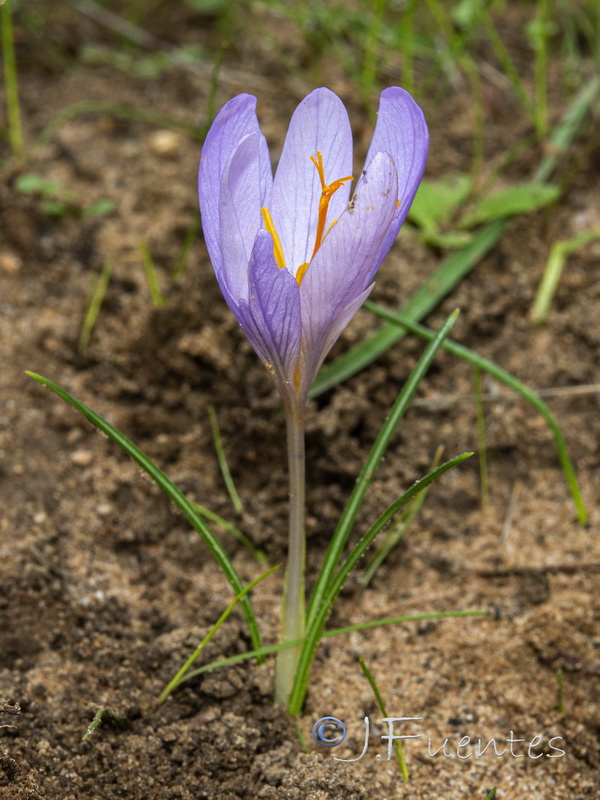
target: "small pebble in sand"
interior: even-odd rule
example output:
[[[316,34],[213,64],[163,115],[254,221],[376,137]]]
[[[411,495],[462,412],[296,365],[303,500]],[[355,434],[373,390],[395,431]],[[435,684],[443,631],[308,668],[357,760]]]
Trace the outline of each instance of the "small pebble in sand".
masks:
[[[182,142],[182,138],[181,134],[175,131],[165,129],[161,129],[152,133],[149,138],[149,145],[150,149],[154,154],[165,157],[173,157],[178,151]]]

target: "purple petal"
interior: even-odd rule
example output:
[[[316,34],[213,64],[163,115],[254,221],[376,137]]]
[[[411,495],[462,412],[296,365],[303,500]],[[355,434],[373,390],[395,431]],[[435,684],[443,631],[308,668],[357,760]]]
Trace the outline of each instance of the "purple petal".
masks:
[[[301,391],[307,394],[324,360],[344,329],[348,324],[370,294],[376,284],[374,282],[344,307],[337,310],[337,315],[325,329],[319,340],[312,339],[303,346],[300,358],[301,368]]]
[[[337,337],[356,309],[355,302],[367,289],[376,259],[394,217],[397,200],[397,179],[395,166],[389,154],[379,153],[373,160],[357,185],[352,208],[347,208],[325,238],[321,247],[308,268],[300,289],[302,305],[303,335],[306,342],[307,368],[316,370]]]
[[[393,222],[382,244],[381,249],[375,261],[373,272],[369,277],[371,279],[396,238],[400,228],[407,215],[424,172],[428,149],[428,129],[421,109],[406,91],[398,87],[390,87],[382,92],[380,102],[376,126],[366,161],[367,167],[378,152],[387,152],[392,158],[396,166],[398,177],[398,198],[401,204],[395,213]]]
[[[232,154],[237,148],[244,137],[253,132],[260,132],[255,110],[256,106],[256,98],[247,94],[240,94],[228,102],[221,110],[215,119],[208,133],[202,149],[198,179],[200,206],[204,236],[212,263],[217,272],[222,266],[221,234],[219,220],[218,200],[223,172]],[[261,154],[260,160],[261,170],[260,180],[262,189],[261,205],[269,204],[272,181],[272,176],[266,142],[261,138],[260,146]]]
[[[222,174],[219,202],[222,265],[222,272],[232,295],[239,301],[248,297],[248,266],[257,234],[262,225],[261,208],[261,133],[255,132],[246,136],[232,154]]]
[[[337,96],[328,89],[321,88],[312,92],[299,104],[292,117],[274,180],[271,207],[272,218],[282,243],[287,268],[294,274],[300,265],[310,260],[314,246],[321,186],[317,169],[309,158],[321,151],[324,166],[325,180],[329,183],[352,174],[352,136],[347,113],[343,104]],[[350,182],[346,182],[336,191],[331,200],[327,218],[326,227],[342,213],[348,202]]]
[[[259,232],[250,260],[249,273],[249,301],[241,301],[238,319],[258,355],[283,389],[294,391],[294,379],[300,349],[301,321],[299,288],[293,276],[285,269],[278,269],[273,253],[273,239],[265,230]]]

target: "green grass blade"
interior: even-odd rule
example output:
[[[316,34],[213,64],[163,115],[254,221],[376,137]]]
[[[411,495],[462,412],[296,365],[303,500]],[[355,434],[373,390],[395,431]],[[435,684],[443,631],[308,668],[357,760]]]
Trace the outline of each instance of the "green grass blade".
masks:
[[[486,798],[486,800],[494,800],[494,799],[496,796],[496,787],[494,787],[489,793]]]
[[[573,465],[570,458],[564,437],[556,419],[546,404],[535,392],[502,368],[458,343],[446,340],[442,345],[444,349],[487,372],[495,378],[519,394],[533,406],[545,420],[553,436],[559,460],[572,496],[573,501],[581,524],[588,525],[588,515],[577,481]],[[389,311],[367,300],[365,307],[373,313],[385,320],[391,321],[426,340],[432,340],[434,335],[433,331],[417,323],[394,312]]]
[[[379,619],[326,631],[322,634],[322,638],[331,638],[331,637],[355,632],[359,632],[388,625],[409,622],[433,620],[451,618],[458,618],[480,616],[489,616],[489,612],[484,610],[468,610],[462,611],[439,612],[397,617]]]
[[[359,664],[372,690],[376,700],[377,705],[383,718],[388,718],[388,714],[382,697],[374,678],[363,659],[359,658]],[[397,759],[404,782],[409,782],[409,775],[401,740],[396,741],[396,747]]]
[[[113,267],[113,263],[107,259],[104,264],[101,272],[97,279],[87,311],[83,323],[78,345],[78,351],[81,356],[85,355],[109,282]]]
[[[219,86],[219,79],[222,66],[226,51],[229,45],[228,41],[223,41],[216,55],[210,77],[209,88],[207,102],[206,120],[202,130],[202,139],[204,140],[216,116],[216,103],[217,93]]]
[[[417,321],[438,305],[441,300],[453,289],[498,241],[506,223],[498,220],[476,234],[467,246],[449,256],[412,296],[402,308],[402,314]],[[372,362],[403,337],[404,333],[395,326],[390,324],[383,326],[374,334],[321,370],[310,391],[310,397],[314,398],[330,388],[355,374]]]
[[[311,752],[308,746],[298,723],[294,723],[294,728],[299,741],[300,746],[302,750],[302,752],[307,753]]]
[[[349,574],[357,565],[377,535],[399,510],[448,470],[456,466],[471,457],[474,453],[468,452],[454,457],[432,470],[423,477],[415,482],[411,488],[389,506],[365,534],[360,539],[346,559],[329,586],[326,595],[321,604],[317,613],[321,613],[324,605],[332,605]]]
[[[379,567],[398,543],[421,510],[429,491],[429,486],[415,497],[400,516],[396,525],[390,529],[381,545],[378,547],[366,566],[360,589],[361,595],[371,582]],[[440,445],[430,466],[430,471],[439,466],[443,449]]]
[[[147,244],[143,241],[139,241],[138,246],[140,252],[153,306],[156,307],[163,307],[166,303],[166,299],[160,288],[156,268],[151,254]]]
[[[400,36],[399,49],[401,61],[401,66],[400,70],[402,78],[401,84],[411,95],[414,94],[414,69],[415,41],[414,18],[415,14],[416,0],[407,0],[404,7],[398,23]]]
[[[208,411],[213,440],[218,462],[222,476],[236,512],[242,514],[244,510],[242,502],[237,491],[228,465],[223,446],[217,416],[213,406],[209,406]]]
[[[357,515],[379,464],[401,419],[406,411],[420,383],[442,343],[452,327],[458,315],[456,310],[449,317],[425,350],[398,396],[373,445],[342,514],[332,538],[310,600],[307,618],[307,627],[309,627],[323,601]]]
[[[530,315],[531,321],[537,324],[544,322],[547,317],[565,265],[568,255],[588,243],[600,238],[600,231],[593,230],[583,232],[567,240],[556,242],[552,245],[546,267],[541,281],[538,287]]]
[[[473,112],[473,130],[472,134],[473,148],[471,174],[477,184],[483,161],[484,138],[485,128],[485,113],[482,86],[482,81],[479,68],[467,48],[467,38],[464,33],[457,30],[447,3],[436,0],[426,0],[423,4],[427,6],[438,30],[446,39],[449,50],[449,68],[450,74],[461,71],[470,85],[471,93],[471,105]]]
[[[193,664],[238,604],[253,588],[278,569],[280,565],[276,565],[265,572],[246,586],[231,602],[212,627],[202,641],[185,662],[158,697],[153,707],[153,711],[157,709],[181,683]]]
[[[136,445],[93,410],[73,397],[67,392],[51,381],[35,373],[27,371],[28,375],[69,403],[94,425],[111,439],[147,473],[178,508],[194,528],[202,537],[225,575],[236,595],[243,591],[244,586],[228,555],[195,508],[195,504],[189,500],[179,489]],[[251,603],[247,597],[243,597],[241,604],[247,623],[252,643],[255,649],[262,646],[257,622]]]
[[[102,706],[97,710],[93,719],[82,737],[82,741],[87,742],[94,732],[102,723],[102,719],[106,716],[110,717],[117,725],[122,726],[125,724],[124,719],[119,715],[108,707]]]
[[[300,657],[287,710],[292,714],[300,714],[308,685],[309,675],[319,641],[322,637],[325,624],[333,605],[350,573],[360,560],[377,535],[398,511],[420,492],[448,470],[470,457],[473,453],[466,453],[458,456],[443,464],[418,481],[406,492],[386,509],[371,528],[363,536],[346,559],[333,579],[329,581],[321,596],[319,603],[314,605]],[[324,570],[319,575],[320,581]],[[317,593],[315,588],[313,599]]]
[[[194,504],[200,515],[223,528],[233,535],[248,551],[258,562],[262,566],[268,566],[268,559],[264,551],[256,547],[248,537],[237,527],[222,517],[201,504],[196,503]]]
[[[186,235],[174,269],[171,276],[171,285],[176,286],[180,281],[184,272],[188,256],[197,238],[200,228],[200,219],[196,218],[190,227]]]
[[[489,612],[481,610],[468,610],[466,611],[458,611],[427,613],[389,618],[374,620],[323,632],[321,639],[325,639],[388,625],[443,619],[489,616]],[[197,676],[216,669],[228,666],[248,660],[275,654],[282,650],[294,648],[304,643],[306,639],[299,639],[266,646],[212,662],[201,667],[187,674],[182,682],[188,681]]]
[[[373,91],[377,81],[377,72],[381,54],[380,41],[381,43],[381,29],[383,25],[383,18],[387,0],[369,0],[368,5],[371,15],[370,23],[363,38],[364,42],[363,59],[361,75],[360,80],[362,91],[367,95]]]
[[[524,84],[520,77],[512,59],[509,53],[495,27],[490,16],[488,9],[482,3],[480,12],[482,27],[489,40],[493,50],[505,76],[509,81],[517,97],[523,108],[532,121],[534,121],[535,115],[535,109],[528,95]]]
[[[548,94],[547,90],[548,68],[548,44],[551,33],[550,14],[550,7],[549,0],[537,0],[537,10],[536,19],[526,27],[534,52],[535,119],[536,131],[541,141],[547,133],[548,127]]]
[[[21,167],[25,161],[25,153],[18,88],[18,74],[15,55],[13,30],[11,12],[11,7],[12,0],[4,0],[0,5],[1,32],[3,57],[3,64],[9,139],[14,158]]]
[[[481,506],[482,514],[486,515],[489,505],[489,487],[487,453],[485,414],[483,400],[483,393],[480,367],[473,365],[473,380],[475,396],[475,406],[477,429],[478,453],[480,473],[480,482]]]
[[[557,711],[560,715],[564,715],[565,711],[565,706],[564,697],[565,693],[564,688],[564,677],[562,668],[559,667],[556,671],[557,693]]]
[[[600,75],[596,75],[582,88],[568,108],[562,120],[555,128],[549,138],[548,155],[543,158],[532,179],[535,182],[544,182],[548,180],[561,159],[568,151],[570,145],[590,111],[596,103],[597,97],[600,92]]]

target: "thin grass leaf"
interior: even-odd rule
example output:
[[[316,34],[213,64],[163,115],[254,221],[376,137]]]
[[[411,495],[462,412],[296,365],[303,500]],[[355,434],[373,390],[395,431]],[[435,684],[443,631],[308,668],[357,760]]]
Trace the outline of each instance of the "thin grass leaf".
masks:
[[[421,491],[448,470],[470,457],[473,453],[464,453],[445,463],[416,482],[408,491],[389,506],[353,549],[329,584],[319,605],[315,607],[312,618],[307,626],[305,641],[302,649],[288,706],[289,714],[300,714],[308,685],[309,675],[318,644],[323,634],[325,623],[338,596],[350,573],[356,566],[377,535],[399,510]]]
[[[11,11],[11,0],[6,0],[0,4],[0,13],[4,79],[5,89],[9,140],[13,155],[17,163],[21,166],[25,163],[25,150],[18,87],[18,73],[15,54],[13,29]]]
[[[399,23],[400,40],[398,49],[400,53],[401,63],[401,73],[402,79],[401,84],[411,95],[414,94],[414,66],[415,44],[414,18],[415,14],[416,0],[407,0],[404,6]]]
[[[403,537],[409,527],[418,515],[426,499],[430,487],[427,487],[412,500],[405,510],[399,516],[398,522],[388,531],[384,539],[367,564],[360,588],[361,595],[371,582],[379,567]],[[441,445],[437,450],[430,466],[430,471],[439,466],[443,450]]]
[[[198,233],[200,229],[200,219],[196,218],[188,230],[185,238],[174,269],[171,276],[171,285],[175,286],[180,282],[185,268],[188,256],[197,238]]]
[[[550,7],[549,0],[536,0],[537,11],[535,20],[526,26],[526,32],[534,51],[535,120],[536,131],[541,141],[547,133],[548,127],[548,104],[547,99],[548,61],[548,42],[554,26],[550,20]]]
[[[473,365],[473,380],[475,396],[475,404],[477,428],[478,453],[480,473],[481,508],[482,514],[486,514],[489,506],[489,488],[488,475],[487,452],[485,429],[485,414],[482,397],[482,389],[481,372],[478,366]]]
[[[298,723],[294,723],[294,728],[300,744],[301,749],[305,753],[309,753],[310,749],[307,744],[300,727]]]
[[[419,321],[430,311],[462,280],[497,243],[506,227],[507,219],[491,222],[475,235],[469,245],[447,258],[435,272],[401,309],[402,316],[413,321]],[[374,334],[321,370],[309,394],[313,398],[360,371],[385,352],[406,334],[393,325],[385,324]],[[545,183],[565,154],[595,102],[600,91],[600,75],[593,77],[572,102],[560,123],[555,128],[549,140],[548,155],[543,158],[532,179],[536,183]]]
[[[195,508],[195,504],[189,500],[173,482],[134,444],[123,434],[90,408],[76,399],[58,385],[38,374],[27,371],[26,374],[65,400],[112,440],[144,470],[178,508],[194,528],[202,537],[225,575],[236,595],[243,591],[244,586],[228,555]],[[243,597],[240,603],[246,619],[253,647],[258,648],[262,645],[257,622],[252,606],[247,597]]]
[[[359,596],[367,589],[382,563],[397,545],[404,535],[410,524],[415,518],[422,504],[422,498],[426,495],[427,489],[420,493],[402,513],[400,513],[397,521],[386,533],[383,541],[378,546],[366,565],[363,576],[360,583]]]
[[[436,612],[374,620],[323,632],[321,639],[333,638],[337,636],[371,629],[388,625],[433,620],[489,616],[489,612],[481,610],[468,610],[466,611]],[[287,642],[281,642],[277,644],[263,647],[209,663],[187,674],[182,683],[210,671],[252,659],[256,659],[275,654],[283,650],[293,648],[303,644],[306,639],[299,639]]]
[[[445,259],[435,272],[411,297],[402,308],[402,314],[410,319],[419,320],[439,304],[444,297],[453,289],[497,242],[504,227],[504,222],[497,221],[476,234],[468,246]],[[385,352],[406,334],[395,326],[389,324],[383,326],[374,334],[321,370],[310,391],[310,397],[315,398],[330,388],[357,373]]]
[[[204,140],[213,122],[216,115],[215,110],[217,93],[219,86],[219,78],[225,54],[229,44],[227,41],[223,41],[220,46],[215,57],[214,63],[210,75],[209,88],[207,100],[206,120],[202,130],[202,139]]]
[[[381,60],[381,50],[380,46],[381,36],[381,31],[383,24],[383,18],[387,0],[370,0],[368,7],[370,11],[371,18],[366,34],[363,38],[364,42],[363,59],[361,78],[361,87],[366,96],[371,93],[377,82],[377,73],[378,65]]]
[[[466,611],[460,611],[440,612],[379,619],[335,629],[323,632],[322,638],[328,638],[339,635],[356,632],[360,632],[378,627],[405,622],[411,622],[433,620],[451,618],[458,618],[480,616],[489,616],[490,612],[483,610],[468,610]]]
[[[547,181],[558,164],[567,152],[570,145],[577,134],[581,126],[595,104],[600,90],[600,75],[595,75],[584,85],[568,108],[560,123],[555,127],[549,138],[548,154],[542,160],[532,179],[535,183],[543,183]]]
[[[363,659],[359,658],[359,664],[363,673],[367,679],[375,697],[377,705],[384,719],[389,717],[381,694],[373,676]],[[396,740],[396,750],[399,767],[404,781],[409,783],[409,775],[401,740]]]
[[[520,77],[512,59],[494,25],[488,10],[483,2],[479,8],[480,16],[480,20],[505,77],[508,79],[521,105],[532,121],[535,121],[535,108]]]
[[[556,671],[557,695],[557,709],[558,713],[562,715],[565,713],[564,690],[564,677],[562,668],[559,667]]]
[[[496,796],[496,787],[494,787],[489,793],[486,798],[486,800],[494,800],[494,799]]]
[[[148,50],[156,56],[160,55],[169,59],[173,65],[185,70],[202,79],[205,86],[212,78],[214,72],[209,65],[200,60],[192,54],[199,51],[193,45],[181,48],[171,46],[138,26],[91,0],[73,0],[72,4],[81,12],[89,16],[109,29],[133,43]],[[239,70],[228,65],[227,74],[228,82],[238,85],[247,83],[248,77],[247,71]],[[153,3],[157,5],[165,0],[137,0],[146,14]],[[266,87],[266,81],[257,74],[253,74],[253,83],[255,88],[262,88]],[[215,3],[224,2],[228,7],[233,5],[226,0],[215,0]]]
[[[568,255],[590,242],[600,238],[600,230],[583,232],[567,240],[560,241],[553,244],[543,276],[538,287],[530,315],[531,321],[536,324],[542,323],[546,320],[564,268]]]
[[[102,706],[97,710],[93,719],[82,737],[82,741],[86,742],[94,732],[100,725],[104,716],[109,716],[118,725],[122,727],[125,723],[122,717],[108,707],[106,706]]]
[[[203,517],[220,526],[226,530],[234,536],[262,566],[268,566],[268,560],[264,551],[256,547],[246,535],[237,527],[222,517],[201,504],[195,503],[195,507]]]
[[[462,73],[469,83],[472,97],[471,104],[473,111],[473,133],[472,137],[473,145],[471,172],[474,183],[478,183],[483,163],[485,123],[485,117],[482,82],[478,66],[466,48],[466,38],[456,28],[446,4],[437,0],[424,0],[436,24],[448,42],[453,67]]]
[[[181,683],[193,664],[238,604],[252,589],[278,569],[280,565],[276,565],[265,572],[246,586],[231,602],[212,627],[199,645],[185,662],[158,697],[152,709],[154,711],[158,708]]]
[[[97,278],[87,311],[84,320],[78,344],[78,351],[81,356],[85,355],[108,286],[113,267],[112,261],[106,260],[100,274]]]
[[[219,428],[217,416],[213,406],[209,406],[208,411],[211,429],[216,453],[218,462],[226,487],[235,509],[241,515],[244,510],[243,505],[235,486],[225,455]]]
[[[454,311],[424,351],[398,396],[373,445],[340,518],[333,535],[313,591],[308,609],[307,628],[310,627],[329,587],[334,572],[338,564],[353,525],[379,464],[385,453],[393,435],[420,383],[427,371],[442,343],[457,319],[458,311]]]
[[[444,349],[487,372],[523,397],[539,412],[546,422],[553,436],[559,460],[562,468],[581,524],[588,525],[588,513],[581,494],[565,440],[557,421],[547,405],[535,392],[502,368],[458,343],[446,340],[442,345]],[[399,314],[387,310],[367,300],[365,307],[370,311],[383,319],[391,321],[426,340],[432,340],[435,333],[429,329]]]
[[[138,244],[150,293],[152,301],[153,307],[163,307],[166,303],[166,299],[160,288],[158,277],[155,265],[148,247],[144,241],[140,241]]]

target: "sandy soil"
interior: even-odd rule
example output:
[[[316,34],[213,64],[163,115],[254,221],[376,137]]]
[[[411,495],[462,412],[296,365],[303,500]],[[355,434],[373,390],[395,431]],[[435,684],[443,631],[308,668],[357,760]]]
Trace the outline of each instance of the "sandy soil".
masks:
[[[197,219],[195,184],[200,144],[183,132],[91,112],[67,121],[44,148],[31,151],[27,170],[57,181],[75,196],[70,212],[56,219],[43,212],[39,198],[15,190],[16,171],[4,169],[0,190],[3,224],[0,265],[0,723],[0,797],[34,800],[173,800],[445,798],[483,800],[494,785],[500,800],[597,798],[600,778],[599,393],[574,389],[599,382],[598,242],[570,258],[548,324],[535,330],[527,316],[551,243],[599,225],[600,152],[587,127],[574,148],[569,188],[556,208],[512,220],[499,244],[426,322],[434,327],[456,306],[463,312],[452,335],[538,389],[562,389],[547,400],[562,425],[590,515],[589,527],[580,526],[548,430],[534,410],[487,380],[486,430],[491,486],[489,509],[483,514],[476,458],[448,474],[432,488],[420,516],[361,596],[359,574],[340,599],[329,627],[403,614],[470,609],[489,609],[490,617],[391,626],[325,641],[318,653],[303,716],[294,721],[272,703],[273,666],[244,663],[203,676],[176,692],[156,714],[148,712],[156,696],[227,605],[231,592],[202,542],[138,468],[63,402],[23,375],[26,368],[44,374],[99,411],[141,446],[193,498],[240,525],[274,565],[285,557],[287,497],[283,418],[274,388],[221,298],[200,234],[177,286],[168,282],[188,231]],[[59,1],[48,19],[43,47],[26,27],[16,27],[24,119],[29,142],[68,103],[91,99],[133,104],[202,125],[206,111],[208,79],[174,67],[150,81],[82,60],[83,45],[116,46],[113,35]],[[423,346],[408,337],[361,374],[311,403],[308,418],[308,577],[313,579],[337,518],[374,437]],[[439,444],[448,456],[478,446],[469,365],[440,354],[376,476],[355,535],[426,470]],[[358,160],[365,154],[372,129],[334,60],[324,60],[318,81],[284,70],[257,30],[225,60],[216,104],[243,90],[258,93],[260,118],[276,156],[293,107],[317,83],[326,83],[347,101],[355,129]],[[467,89],[459,84],[444,99],[421,97],[432,132],[430,178],[468,169],[472,129]],[[372,298],[397,309],[443,257],[406,229],[382,269]],[[486,84],[486,167],[491,167],[532,130],[513,99]],[[360,656],[372,670],[391,716],[420,718],[420,722],[396,723],[394,731],[422,736],[405,744],[411,782],[403,784],[396,762],[387,760],[386,727],[357,661]],[[181,9],[172,19],[159,10],[146,21],[150,31],[168,41],[216,46],[214,22]],[[80,356],[77,345],[94,275],[108,258],[115,262],[111,282],[87,352]],[[233,511],[216,462],[207,411],[216,407],[229,464],[247,510],[238,518]],[[276,640],[281,578],[263,582],[253,597],[266,642]],[[207,661],[244,651],[250,646],[242,615],[235,612],[206,651]],[[345,721],[345,744],[329,751],[312,742],[311,726],[327,714]],[[139,253],[140,238],[149,244],[168,303],[153,308]],[[258,576],[261,567],[228,534],[218,531],[244,581]],[[338,355],[379,325],[363,310],[335,347]],[[529,151],[512,163],[505,180],[527,180],[542,153]],[[281,24],[277,41],[298,62],[308,57],[298,36]],[[115,213],[90,220],[77,210],[99,199],[111,199]],[[122,722],[108,716],[87,742],[81,740],[97,709],[106,705]],[[564,113],[566,98],[557,90],[550,99],[552,120]],[[363,748],[366,716],[370,725],[369,750],[353,764]],[[558,669],[564,680],[564,709],[559,712]]]

